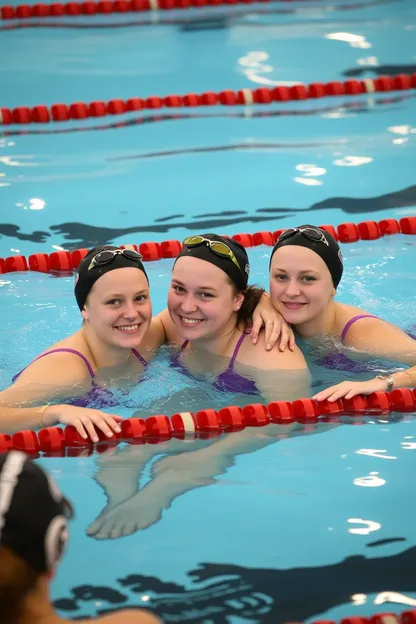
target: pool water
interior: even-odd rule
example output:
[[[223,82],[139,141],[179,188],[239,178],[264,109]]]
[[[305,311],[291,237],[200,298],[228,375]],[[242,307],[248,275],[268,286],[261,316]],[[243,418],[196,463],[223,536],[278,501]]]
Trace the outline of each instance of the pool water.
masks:
[[[77,508],[68,552],[52,585],[52,596],[61,616],[77,619],[133,605],[151,607],[164,621],[223,624],[297,622],[401,611],[416,606],[416,542],[413,476],[416,456],[416,422],[413,414],[368,415],[301,426],[273,426],[225,435],[217,440],[173,440],[157,445],[121,446],[102,454],[39,458]],[[280,103],[268,106],[171,109],[60,123],[0,127],[0,257],[108,244],[181,239],[190,233],[215,231],[226,234],[271,230],[307,222],[335,224],[414,215],[416,202],[415,167],[416,109],[414,91]],[[36,105],[283,85],[416,72],[414,36],[416,11],[413,0],[302,0],[298,1],[145,14],[31,20],[1,23],[0,51],[9,60],[0,67],[0,106]],[[44,348],[80,328],[79,312],[73,297],[73,277],[11,272],[1,276],[0,387]],[[346,269],[336,297],[414,332],[416,237],[399,235],[342,246]],[[167,366],[164,351],[151,365],[149,378],[117,410],[124,416],[173,410],[229,404],[233,397],[214,393],[208,384],[192,382]],[[315,389],[351,376],[364,379],[398,364],[373,361],[365,372],[327,370],[316,362],[320,355],[306,349]],[[172,260],[147,263],[155,314],[165,306]],[[267,287],[268,246],[249,249],[253,282]]]

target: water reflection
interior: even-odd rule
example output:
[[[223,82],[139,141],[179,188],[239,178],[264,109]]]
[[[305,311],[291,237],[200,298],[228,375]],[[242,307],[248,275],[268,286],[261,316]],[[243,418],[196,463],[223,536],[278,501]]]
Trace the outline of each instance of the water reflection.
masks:
[[[349,533],[363,535],[367,535],[375,531],[377,531],[381,528],[381,524],[377,522],[369,520],[366,520],[358,518],[349,518],[347,523],[356,524],[360,524],[365,526],[354,528],[349,528],[348,531]]]
[[[378,475],[377,471],[369,474],[370,475],[354,479],[354,485],[365,487],[379,487],[385,484],[387,481],[377,476]]]

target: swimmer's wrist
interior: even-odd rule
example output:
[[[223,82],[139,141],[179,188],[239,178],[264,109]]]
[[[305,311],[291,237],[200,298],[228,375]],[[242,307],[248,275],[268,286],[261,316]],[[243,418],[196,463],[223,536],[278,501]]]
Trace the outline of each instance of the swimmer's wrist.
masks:
[[[392,388],[397,388],[410,387],[412,388],[416,386],[416,374],[408,371],[401,371],[390,375],[394,383]]]
[[[60,406],[47,403],[41,408],[40,423],[39,422],[40,427],[47,427],[56,424],[59,420],[59,413],[58,409]]]

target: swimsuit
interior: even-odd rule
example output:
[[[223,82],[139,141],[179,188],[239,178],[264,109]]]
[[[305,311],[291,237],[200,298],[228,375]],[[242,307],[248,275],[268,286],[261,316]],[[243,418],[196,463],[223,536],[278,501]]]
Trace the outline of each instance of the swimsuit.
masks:
[[[32,363],[50,354],[60,352],[67,352],[78,356],[83,360],[86,365],[92,381],[92,387],[84,396],[75,398],[67,402],[68,404],[80,407],[88,407],[92,406],[96,408],[112,407],[119,403],[111,390],[98,386],[95,381],[95,373],[88,359],[80,351],[69,348],[57,348],[49,351],[37,357],[28,365],[13,377],[13,383],[28,367]],[[133,355],[142,363],[145,368],[148,365],[146,361],[137,350],[132,349]]]
[[[248,334],[243,333],[237,343],[226,370],[219,374],[213,385],[214,388],[220,391],[232,393],[258,394],[258,390],[254,381],[240,375],[234,370],[234,364],[241,346]],[[189,342],[187,339],[182,345],[179,353],[174,356],[171,361],[172,365],[181,369],[186,374],[191,377],[194,377],[179,361],[180,356],[187,346]]]

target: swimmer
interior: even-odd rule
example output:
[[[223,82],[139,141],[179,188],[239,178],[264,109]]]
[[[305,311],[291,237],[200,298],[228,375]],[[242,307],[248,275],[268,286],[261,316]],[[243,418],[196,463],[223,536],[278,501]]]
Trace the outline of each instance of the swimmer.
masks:
[[[334,401],[344,397],[349,399],[359,394],[366,395],[376,391],[388,391],[398,387],[414,387],[416,383],[416,341],[396,326],[364,310],[335,301],[334,297],[343,273],[343,260],[339,246],[332,236],[322,229],[309,225],[284,230],[273,248],[270,261],[270,292],[273,305],[300,336],[307,338],[326,336],[348,348],[348,357],[374,356],[408,365],[408,369],[391,374],[379,375],[368,381],[345,381],[330,387],[316,394],[314,398],[319,401],[325,400]],[[344,354],[333,354],[336,359]]]
[[[89,407],[111,408],[118,402],[111,391],[113,385],[128,387],[136,384],[156,350],[167,341],[175,343],[179,335],[174,325],[167,320],[168,326],[164,326],[163,319],[170,316],[162,313],[153,319],[148,279],[139,253],[131,249],[122,249],[112,246],[104,246],[91,249],[81,262],[76,276],[75,297],[83,319],[82,328],[46,350],[14,378],[14,384],[0,393],[0,431],[13,432],[23,428],[36,428],[60,423],[75,426],[82,438],[97,441],[97,428],[110,438],[119,430],[120,417]],[[253,340],[257,337],[261,324],[265,322],[268,342],[273,343],[279,335],[285,340],[289,334],[286,324],[282,323],[269,301],[270,297],[264,297],[253,318],[254,327]]]
[[[61,618],[57,615],[51,603],[49,595],[51,581],[66,546],[68,531],[67,522],[74,515],[70,502],[63,497],[57,486],[43,470],[23,453],[11,450],[7,455],[0,455],[0,611],[2,624],[68,624],[73,621]],[[115,614],[94,619],[97,624],[157,624],[160,620],[147,611],[139,609],[124,609]],[[90,622],[89,618],[80,622]]]
[[[254,394],[261,393],[266,400],[290,399],[307,396],[309,379],[305,360],[298,346],[283,352],[277,349],[266,350],[264,333],[260,334],[259,341],[255,344],[248,339],[252,314],[262,290],[249,285],[249,262],[247,253],[243,246],[236,242],[214,234],[187,237],[173,267],[171,284],[168,295],[168,310],[172,321],[181,335],[183,343],[175,363],[188,371],[203,374],[216,373],[215,388],[233,393]],[[293,375],[286,375],[284,384],[279,384],[279,379],[274,374],[281,370],[292,371]],[[238,368],[242,365],[249,368],[251,375],[247,379]],[[274,383],[267,383],[266,371],[273,374]]]

